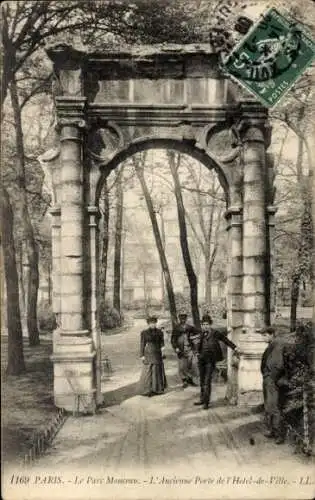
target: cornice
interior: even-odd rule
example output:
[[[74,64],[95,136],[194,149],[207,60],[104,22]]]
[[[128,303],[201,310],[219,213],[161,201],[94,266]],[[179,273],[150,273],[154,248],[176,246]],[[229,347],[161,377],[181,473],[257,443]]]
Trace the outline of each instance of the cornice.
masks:
[[[90,104],[87,110],[87,115],[90,120],[97,118],[101,121],[103,119],[109,120],[126,125],[138,125],[145,124],[166,126],[170,125],[174,126],[178,126],[184,123],[191,123],[205,125],[211,122],[216,123],[226,121],[227,117],[231,115],[231,106],[195,106],[159,104],[154,105],[146,104],[120,104],[98,103],[96,104]]]

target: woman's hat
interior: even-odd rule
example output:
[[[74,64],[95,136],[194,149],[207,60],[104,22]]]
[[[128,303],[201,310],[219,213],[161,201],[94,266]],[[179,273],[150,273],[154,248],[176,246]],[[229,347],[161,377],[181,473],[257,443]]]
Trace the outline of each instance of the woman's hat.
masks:
[[[157,323],[158,320],[156,316],[151,316],[147,317],[147,323]]]

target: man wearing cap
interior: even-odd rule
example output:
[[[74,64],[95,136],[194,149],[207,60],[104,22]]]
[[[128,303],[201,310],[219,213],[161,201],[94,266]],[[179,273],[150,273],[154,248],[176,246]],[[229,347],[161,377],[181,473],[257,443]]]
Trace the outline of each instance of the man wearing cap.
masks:
[[[269,438],[275,437],[277,445],[284,442],[284,429],[280,407],[280,387],[278,383],[284,374],[284,368],[283,347],[282,343],[276,341],[275,332],[274,327],[267,327],[263,333],[264,336],[268,345],[262,356],[261,363],[261,371],[263,379],[263,394],[264,400],[265,418],[267,429],[264,435]]]
[[[222,360],[223,356],[219,341],[222,342],[234,350],[235,354],[239,355],[239,352],[235,344],[228,339],[224,334],[212,328],[212,319],[210,315],[206,314],[202,317],[201,326],[201,334],[198,349],[198,358],[200,381],[200,401],[193,403],[196,405],[202,405],[204,409],[208,409],[211,395],[211,390],[212,376],[215,369],[216,363]]]
[[[178,359],[178,365],[179,375],[182,381],[183,387],[185,389],[188,385],[197,386],[193,380],[193,351],[194,347],[192,342],[191,335],[196,332],[195,327],[187,323],[187,314],[183,312],[178,315],[179,323],[173,330],[171,338],[171,344],[177,355]]]

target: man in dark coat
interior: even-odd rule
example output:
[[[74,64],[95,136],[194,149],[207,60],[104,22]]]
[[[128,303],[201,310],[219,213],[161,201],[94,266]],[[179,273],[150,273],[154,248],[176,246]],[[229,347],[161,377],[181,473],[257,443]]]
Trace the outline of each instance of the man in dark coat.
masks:
[[[269,346],[264,351],[261,362],[261,371],[263,379],[263,389],[265,416],[265,420],[268,428],[264,435],[271,438],[272,437],[276,438],[276,443],[280,444],[284,442],[284,429],[280,407],[280,388],[278,383],[284,374],[283,344],[275,339],[275,330],[271,327],[267,327],[264,332],[264,335]]]
[[[239,355],[236,345],[232,342],[222,333],[211,327],[212,323],[212,318],[207,314],[202,317],[201,327],[202,331],[198,348],[198,358],[200,382],[200,400],[193,404],[198,405],[202,405],[204,409],[208,409],[211,395],[211,390],[212,376],[215,369],[216,363],[222,360],[223,356],[219,341],[221,341],[229,347],[233,349],[236,354]]]
[[[196,333],[195,327],[187,323],[187,313],[181,313],[178,315],[179,323],[173,330],[171,338],[171,344],[177,355],[178,361],[179,375],[183,384],[183,388],[186,388],[188,385],[197,386],[193,380],[193,356],[194,346],[192,338],[192,335]]]

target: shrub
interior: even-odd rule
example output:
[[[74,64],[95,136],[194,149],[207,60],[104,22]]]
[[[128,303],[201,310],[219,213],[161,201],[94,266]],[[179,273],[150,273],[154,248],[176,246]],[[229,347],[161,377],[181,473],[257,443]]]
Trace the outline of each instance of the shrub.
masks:
[[[99,316],[100,330],[103,331],[121,326],[123,320],[123,316],[114,308],[107,302],[101,302],[100,307]]]
[[[183,294],[179,292],[175,292],[175,301],[176,305],[177,313],[184,311],[189,315],[191,310],[190,299]],[[166,310],[169,310],[169,304],[167,300],[166,306]]]
[[[204,306],[204,311],[205,311],[209,312],[212,317],[218,319],[218,318],[225,319],[226,319],[227,315],[226,301],[225,297],[216,297],[212,299],[211,304],[207,305]]]
[[[45,300],[43,301],[42,301],[38,304],[37,313],[38,322],[39,330],[45,332],[49,332],[54,330],[57,328],[57,324],[55,314],[52,309],[52,305],[46,300]]]
[[[135,310],[140,311],[140,310],[144,311],[147,309],[152,309],[156,311],[160,310],[162,307],[162,302],[159,300],[154,298],[150,298],[146,303],[144,299],[136,299],[128,303],[124,304],[124,309],[129,310]]]

